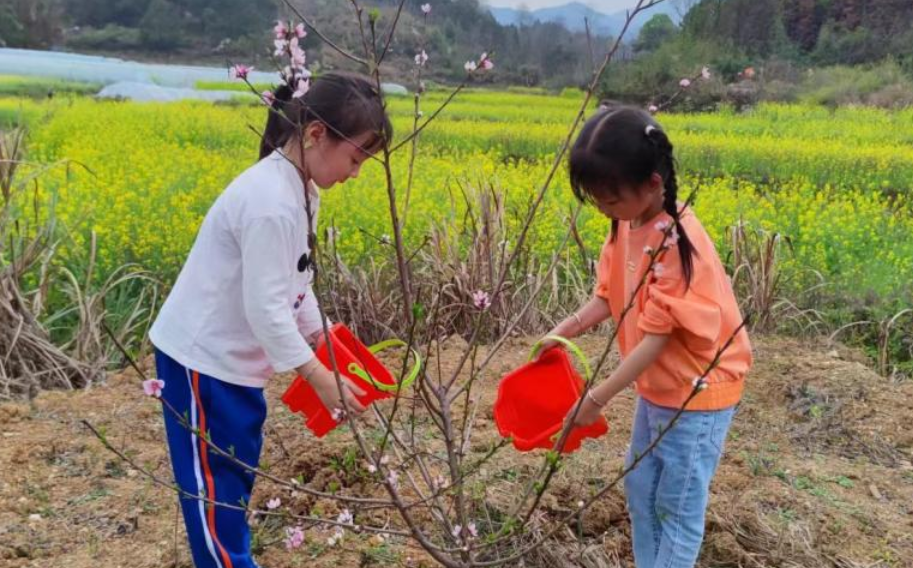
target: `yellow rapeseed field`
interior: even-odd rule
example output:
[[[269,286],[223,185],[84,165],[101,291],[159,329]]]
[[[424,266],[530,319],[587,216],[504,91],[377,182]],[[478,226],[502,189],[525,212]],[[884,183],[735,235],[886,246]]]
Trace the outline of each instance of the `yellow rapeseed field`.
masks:
[[[796,105],[763,105],[748,113],[722,112],[659,116],[675,145],[680,164],[682,196],[698,188],[696,211],[726,255],[727,227],[742,219],[759,229],[784,234],[793,247],[784,261],[797,283],[824,276],[834,289],[898,297],[909,292],[913,275],[913,207],[908,196],[913,184],[913,110],[898,112],[854,108],[834,110]],[[258,141],[253,129],[262,129],[266,111],[258,106],[187,102],[163,104],[99,101],[79,97],[49,102],[0,99],[0,117],[20,112],[31,125],[31,158],[39,161],[72,160],[70,168],[57,168],[41,178],[41,195],[55,202],[56,217],[67,225],[78,248],[94,230],[99,240],[101,268],[111,270],[126,262],[136,262],[171,280],[180,267],[208,206],[231,179],[256,160]],[[447,219],[464,208],[460,187],[492,187],[506,194],[512,223],[517,223],[531,196],[541,185],[579,105],[579,97],[476,91],[463,93],[420,138],[406,236],[416,244],[434,220]],[[341,228],[340,251],[352,263],[378,250],[374,237],[390,233],[382,167],[370,162],[357,180],[328,191],[323,204],[322,225]],[[533,244],[544,257],[558,246],[574,203],[562,169],[546,197]],[[595,254],[607,231],[607,222],[588,208],[580,219],[580,230],[586,244]],[[412,129],[412,98],[391,98],[389,102],[398,139]],[[409,145],[394,156],[393,173],[401,197],[406,189]],[[426,117],[445,94],[430,92],[423,102]]]

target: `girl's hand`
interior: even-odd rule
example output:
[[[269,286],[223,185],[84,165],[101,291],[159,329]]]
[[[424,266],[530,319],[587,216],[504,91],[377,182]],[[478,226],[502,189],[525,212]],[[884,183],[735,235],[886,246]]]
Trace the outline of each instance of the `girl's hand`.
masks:
[[[573,427],[582,427],[591,425],[600,417],[604,406],[600,406],[594,402],[588,393],[579,411],[573,421]],[[573,413],[573,407],[566,416],[566,421],[570,421]]]
[[[536,356],[536,360],[546,351],[556,346],[562,345],[559,342],[552,339],[548,339],[548,336],[557,336],[569,339],[576,335],[565,320],[556,326],[544,336],[539,342],[541,346]]]
[[[359,415],[365,411],[366,407],[360,403],[356,397],[364,395],[365,391],[346,377],[339,377],[342,387],[340,392],[334,373],[314,358],[312,364],[308,364],[303,375],[313,387],[324,405],[328,409],[334,414],[335,420],[345,408]],[[343,403],[343,397],[345,401],[345,407]]]
[[[558,336],[567,339],[576,337],[594,325],[606,319],[610,314],[607,303],[600,298],[595,298],[582,307],[580,312],[575,312],[563,320],[550,331],[545,336]],[[555,346],[560,343],[550,339],[542,338],[540,354]],[[582,317],[579,313],[585,313]]]
[[[548,335],[556,335],[554,329],[539,341],[540,346],[539,350],[536,355],[536,360],[546,351],[560,344],[558,342],[552,339],[547,338]]]

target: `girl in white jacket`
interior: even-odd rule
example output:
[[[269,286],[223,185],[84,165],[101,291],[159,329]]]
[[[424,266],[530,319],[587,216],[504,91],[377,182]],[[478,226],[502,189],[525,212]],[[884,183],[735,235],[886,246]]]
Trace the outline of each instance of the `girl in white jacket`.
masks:
[[[362,163],[393,137],[381,95],[366,76],[332,72],[316,79],[308,92],[297,98],[287,86],[277,88],[260,149],[260,161],[241,174],[227,187],[207,213],[189,255],[149,334],[156,349],[157,377],[165,382],[161,397],[191,423],[189,430],[169,409],[163,407],[169,448],[176,482],[184,494],[180,499],[195,567],[255,568],[250,549],[250,534],[244,511],[210,504],[214,502],[236,505],[249,502],[255,476],[233,461],[208,451],[208,443],[233,452],[237,459],[255,468],[259,462],[266,408],[263,388],[272,374],[295,370],[310,382],[328,409],[347,407],[356,413],[365,410],[355,397],[362,389],[344,379],[341,392],[333,373],[315,358],[311,345],[323,328],[313,292],[313,244],[307,236],[315,232],[319,197],[317,188],[325,189],[357,176]]]

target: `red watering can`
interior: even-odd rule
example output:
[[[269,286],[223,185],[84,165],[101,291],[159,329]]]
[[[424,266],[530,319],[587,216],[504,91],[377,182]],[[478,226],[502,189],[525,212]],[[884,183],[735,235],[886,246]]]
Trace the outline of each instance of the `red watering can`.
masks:
[[[396,339],[384,341],[369,347],[360,342],[345,325],[338,323],[329,328],[329,336],[340,374],[352,380],[366,392],[357,398],[365,407],[377,400],[388,398],[399,389],[407,388],[417,377],[420,371],[421,363],[418,353],[413,350],[415,365],[403,382],[398,384],[393,376],[374,355],[379,352],[392,347],[404,346],[406,342]],[[319,439],[339,425],[322,402],[314,389],[304,378],[298,375],[281,398],[291,411],[304,414],[307,426]],[[316,356],[327,368],[332,369],[326,338],[322,333],[315,351]]]
[[[537,448],[552,449],[556,444],[564,426],[564,419],[583,394],[584,382],[571,363],[567,350],[562,347],[555,347],[545,351],[538,359],[533,360],[541,347],[541,341],[534,345],[529,362],[504,376],[499,384],[498,393],[494,408],[494,417],[501,436],[512,438],[513,444],[518,450],[526,452]],[[598,420],[589,426],[572,428],[561,453],[570,453],[579,449],[583,439],[600,437],[608,432],[608,423],[602,415]],[[582,363],[587,379],[592,376],[586,357],[575,344],[560,336],[549,336],[546,338],[560,342],[574,353]]]

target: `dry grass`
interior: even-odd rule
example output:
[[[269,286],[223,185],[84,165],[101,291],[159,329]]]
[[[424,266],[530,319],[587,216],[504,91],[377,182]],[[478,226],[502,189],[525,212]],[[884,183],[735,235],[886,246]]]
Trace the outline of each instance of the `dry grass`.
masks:
[[[102,323],[113,315],[106,307],[127,287],[131,297],[119,299],[129,303],[128,309],[120,309],[114,326],[121,340],[144,337],[157,296],[157,284],[148,274],[134,266],[125,266],[113,271],[101,284],[95,281],[96,242],[93,236],[84,273],[77,276],[75,268],[63,266],[57,257],[62,231],[57,225],[52,210],[42,212],[38,199],[29,199],[27,192],[30,185],[49,169],[63,164],[37,164],[25,162],[25,130],[16,129],[0,133],[0,191],[4,200],[0,212],[0,399],[32,398],[45,389],[73,389],[82,388],[103,377],[105,368],[113,361],[112,345],[102,334]],[[52,338],[51,331],[60,322],[66,322],[68,339]],[[64,308],[51,308],[51,296],[57,294],[63,297]]]
[[[913,439],[903,425],[912,411],[913,385],[893,383],[859,363],[860,354],[844,349],[834,356],[826,345],[756,336],[758,359],[712,488],[707,537],[699,567],[902,568],[913,554],[909,508],[913,494]],[[108,452],[79,423],[84,418],[106,429],[109,440],[161,476],[170,476],[159,405],[142,396],[136,375],[127,372],[90,391],[44,392],[32,403],[0,403],[0,430],[9,434],[0,447],[0,565],[18,568],[119,566],[129,557],[131,567],[190,566],[181,524],[175,541],[175,494],[152,484]],[[280,376],[266,388],[271,409],[262,459],[283,480],[301,475],[308,488],[383,497],[383,487],[366,473],[363,461],[349,462],[352,450],[349,432],[339,431],[317,441],[305,430],[298,415],[290,414],[278,400],[288,381]],[[287,552],[282,545],[285,523],[262,519],[253,527],[260,565],[281,568],[374,565],[428,567],[435,565],[409,539],[392,538],[383,544],[367,534],[347,534],[344,546],[326,548],[326,529],[307,528],[307,548]],[[628,523],[622,493],[613,491],[587,512],[580,526],[571,522],[536,552],[515,565],[529,568],[632,567]],[[578,496],[611,475],[622,461],[629,437],[633,399],[627,391],[608,410],[610,434],[586,444],[559,473],[530,532],[520,536],[528,543],[572,506]],[[541,458],[540,454],[522,454],[508,447],[496,456],[470,492],[477,506],[479,527],[494,523]],[[800,431],[811,420],[827,428],[826,416],[814,418],[800,407],[790,408],[790,391],[796,384],[828,395],[847,433],[869,446],[878,441],[892,446],[896,461],[891,466],[863,452],[846,458],[844,448],[821,436],[805,440]],[[532,338],[518,338],[505,347],[490,377],[478,384],[483,403],[475,421],[470,460],[499,439],[490,414],[498,376],[525,358]],[[284,510],[334,516],[340,504],[301,493],[294,496],[261,478],[251,504],[259,509],[270,498],[281,495]],[[355,511],[359,522],[399,524],[397,518],[382,511]],[[459,355],[461,339],[454,338],[443,346],[445,367]],[[586,353],[597,355],[603,338],[591,335],[580,342]],[[421,436],[432,429],[421,421],[417,427]],[[499,551],[507,554],[516,542]]]
[[[67,354],[51,342],[46,331],[38,321],[21,286],[22,279],[38,264],[45,266],[53,248],[53,223],[39,224],[34,228],[18,214],[14,200],[23,187],[16,176],[24,153],[24,129],[14,129],[8,132],[0,132],[0,188],[3,198],[0,214],[0,318],[0,400],[35,396],[40,390],[54,388],[75,389],[90,383],[94,375],[91,368]],[[37,298],[39,303],[44,285],[39,285]]]
[[[551,328],[555,321],[587,300],[591,291],[592,264],[584,249],[556,252],[556,258],[543,260],[534,251],[539,244],[527,237],[512,266],[507,267],[507,260],[514,251],[519,235],[511,229],[527,212],[510,212],[504,207],[504,191],[492,186],[475,187],[463,184],[451,198],[451,213],[445,221],[432,225],[421,247],[409,253],[409,267],[416,290],[416,307],[423,333],[432,338],[445,338],[456,334],[468,339],[479,324],[482,343],[499,338],[510,328],[513,336],[541,333]],[[375,235],[379,254],[359,267],[350,267],[343,262],[336,249],[335,226],[324,232],[322,296],[330,319],[344,321],[366,342],[394,336],[407,337],[410,332],[402,318],[401,292],[389,238]],[[491,292],[506,271],[504,288],[480,323],[471,295],[477,291]],[[557,264],[555,270],[548,270],[552,260]]]

